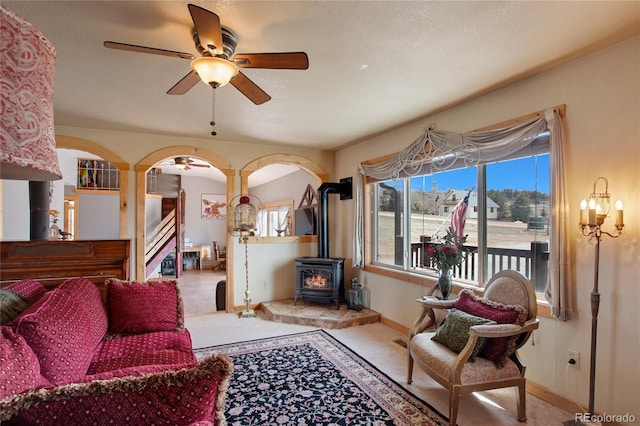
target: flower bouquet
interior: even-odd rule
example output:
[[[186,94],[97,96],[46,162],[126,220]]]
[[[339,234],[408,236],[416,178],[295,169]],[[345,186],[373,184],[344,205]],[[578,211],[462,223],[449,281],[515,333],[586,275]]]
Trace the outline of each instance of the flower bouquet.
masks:
[[[443,240],[429,245],[427,249],[427,255],[429,259],[429,264],[440,272],[440,277],[438,283],[443,299],[447,298],[451,290],[451,283],[452,273],[454,268],[460,266],[464,259],[465,254],[468,250],[464,246],[467,236],[456,238],[453,233],[450,227]]]
[[[51,219],[51,224],[49,228],[49,239],[51,240],[55,240],[59,239],[59,232],[60,230],[58,224],[58,218],[60,213],[58,210],[52,209],[47,212],[48,213]]]

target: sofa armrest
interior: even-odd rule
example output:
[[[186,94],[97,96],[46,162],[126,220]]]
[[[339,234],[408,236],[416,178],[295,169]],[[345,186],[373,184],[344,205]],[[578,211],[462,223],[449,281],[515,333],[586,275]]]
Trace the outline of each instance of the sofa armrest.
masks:
[[[115,424],[166,424],[185,425],[210,421],[217,425],[226,425],[224,413],[226,395],[233,368],[230,358],[224,354],[218,354],[209,357],[192,366],[175,370],[101,380],[35,389],[0,401],[0,420],[4,424],[32,424],[47,418],[56,424],[72,424],[77,425],[92,424],[98,419],[107,419]]]

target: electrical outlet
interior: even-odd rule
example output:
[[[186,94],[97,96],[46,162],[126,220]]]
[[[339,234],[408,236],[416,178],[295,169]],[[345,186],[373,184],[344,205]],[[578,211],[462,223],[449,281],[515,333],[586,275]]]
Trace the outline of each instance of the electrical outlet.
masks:
[[[580,353],[576,351],[570,350],[568,350],[568,364],[572,367],[578,369],[580,365]]]
[[[269,288],[269,282],[266,280],[264,280],[264,288],[265,290]]]

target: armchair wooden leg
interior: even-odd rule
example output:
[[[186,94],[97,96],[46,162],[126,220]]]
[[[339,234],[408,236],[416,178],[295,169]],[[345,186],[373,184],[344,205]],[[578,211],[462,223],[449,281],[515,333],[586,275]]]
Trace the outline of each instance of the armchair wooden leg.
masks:
[[[516,396],[518,416],[518,420],[521,422],[527,422],[526,415],[526,381],[523,377],[518,384],[516,391],[517,395]]]
[[[411,349],[407,348],[408,372],[407,379],[407,384],[411,384],[412,382],[412,377],[414,361],[411,355],[410,350]]]
[[[455,385],[450,389],[449,398],[449,422],[450,426],[455,426],[457,419],[457,415],[461,394],[461,389],[459,385]]]

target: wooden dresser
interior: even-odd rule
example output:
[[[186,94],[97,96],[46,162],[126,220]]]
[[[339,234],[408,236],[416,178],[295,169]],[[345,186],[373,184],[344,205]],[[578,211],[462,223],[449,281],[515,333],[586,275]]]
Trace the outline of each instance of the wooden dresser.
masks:
[[[42,283],[48,290],[60,284],[70,277],[84,277],[90,279],[104,292],[104,281],[110,278],[129,279],[130,240],[83,240],[61,241],[0,241],[0,285],[5,286],[17,281],[28,279],[34,279]]]

